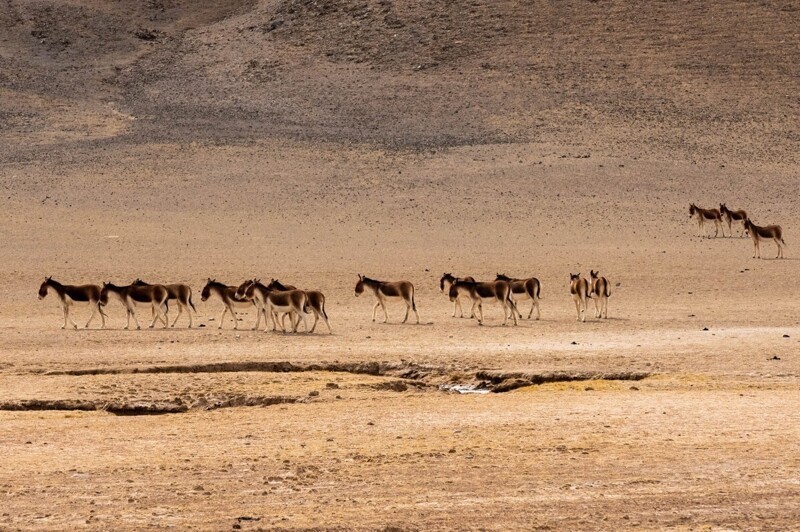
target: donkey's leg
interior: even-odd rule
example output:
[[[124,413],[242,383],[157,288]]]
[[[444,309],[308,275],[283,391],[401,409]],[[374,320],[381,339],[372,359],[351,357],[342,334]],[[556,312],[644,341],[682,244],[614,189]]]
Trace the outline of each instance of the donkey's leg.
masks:
[[[258,330],[260,324],[262,312],[262,309],[260,305],[256,305],[257,313],[257,318],[252,330]]]
[[[225,304],[223,310],[218,327],[218,329],[222,329],[224,320],[224,318],[229,309],[227,304]]]
[[[238,319],[234,309],[232,305],[231,305],[229,309],[229,311],[233,319],[234,323],[234,330],[238,330]]]
[[[127,303],[129,307],[130,314],[134,319],[135,324],[137,329],[141,329],[141,327],[138,321],[138,318],[135,313],[135,309],[134,304],[130,299]]]
[[[372,320],[373,322],[377,319],[376,318],[377,309],[381,306],[380,299],[378,299],[375,304],[373,308],[373,313]]]
[[[454,301],[452,318],[453,317],[457,317],[456,314],[456,310],[461,308],[460,302],[458,297],[456,297]],[[461,310],[461,315],[458,317],[463,317],[463,310]]]
[[[178,308],[178,312],[176,317],[174,321],[172,322],[171,327],[173,327],[174,328],[180,316],[182,315],[184,306],[185,305],[180,299],[176,300],[176,301]],[[190,313],[187,306],[187,311],[190,315]],[[191,314],[190,316],[190,322],[191,320]]]
[[[64,319],[64,323],[61,330],[66,329],[68,322],[68,318],[69,308],[67,303],[66,302],[62,302],[62,311]]]
[[[408,300],[404,300],[406,304],[406,309],[404,318],[402,321],[402,323],[406,323],[410,312],[411,306],[410,302]]]
[[[595,298],[593,298],[593,299],[595,306],[596,311],[594,316],[598,318],[601,317],[601,302],[599,301],[600,297],[599,296]]]
[[[90,301],[90,304],[92,308],[92,311],[88,321],[87,322],[85,326],[87,329],[94,318],[97,312],[98,306],[97,304]]]
[[[774,237],[773,238],[774,242],[775,242],[778,249],[778,253],[776,257],[777,258],[781,258],[783,257],[782,248],[781,244],[778,238]]]
[[[320,313],[317,309],[312,307],[312,311],[314,316],[314,322],[309,333],[313,333],[314,332],[316,327],[319,320]]]
[[[385,318],[383,322],[383,323],[387,323],[388,321],[388,314],[385,302],[383,298],[380,298],[379,301],[382,309],[384,313]]]
[[[97,305],[101,318],[101,326],[104,330],[106,324],[105,321],[107,317],[107,316],[104,312],[102,306],[99,305],[99,302]]]
[[[573,299],[576,309],[577,317],[577,321],[580,321],[580,317],[581,317],[580,311],[579,296],[575,295],[574,294]]]
[[[69,314],[70,306],[72,305],[68,305],[67,308],[67,316],[69,319],[69,321],[73,328],[77,330],[78,326],[77,325]]]
[[[160,309],[156,310],[157,305],[156,302],[152,302],[151,305],[152,320],[150,326],[149,324],[149,328],[153,328],[156,321],[158,319],[161,317],[161,311]]]

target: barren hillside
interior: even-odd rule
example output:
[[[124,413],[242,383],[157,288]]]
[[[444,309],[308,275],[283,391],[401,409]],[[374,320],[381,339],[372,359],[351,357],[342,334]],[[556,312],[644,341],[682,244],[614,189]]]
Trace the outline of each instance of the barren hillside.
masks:
[[[159,0],[144,2],[38,1],[11,1],[0,8],[0,77],[3,135],[11,149],[2,154],[3,159],[31,156],[31,144],[82,151],[101,139],[133,143],[149,140],[242,144],[265,138],[288,138],[418,149],[491,143],[528,142],[565,145],[582,154],[795,164],[800,86],[800,8],[791,0],[755,2],[624,2],[577,0],[558,2],[479,2],[363,0],[292,0],[249,2],[198,2]]]

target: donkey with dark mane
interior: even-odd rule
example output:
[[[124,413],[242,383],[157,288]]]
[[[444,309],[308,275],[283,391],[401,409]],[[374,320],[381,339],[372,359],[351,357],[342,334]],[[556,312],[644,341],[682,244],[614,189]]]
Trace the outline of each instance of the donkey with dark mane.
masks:
[[[161,319],[166,329],[168,321],[166,315],[166,303],[168,296],[166,288],[161,285],[132,285],[118,286],[109,282],[102,285],[99,304],[103,306],[107,305],[109,300],[109,294],[115,295],[126,308],[127,321],[125,329],[130,328],[130,320],[133,316],[137,330],[141,328],[135,313],[136,304],[151,305],[153,319],[149,327],[153,328],[157,319]]]
[[[419,314],[416,307],[414,296],[415,290],[412,283],[404,280],[400,281],[390,282],[375,280],[358,274],[359,279],[355,287],[355,296],[358,297],[368,288],[377,300],[373,308],[373,314],[372,321],[375,321],[376,314],[378,307],[382,308],[385,316],[384,323],[388,323],[388,313],[386,307],[386,301],[389,299],[402,299],[406,305],[406,312],[402,323],[406,323],[411,309],[416,314],[416,323],[419,324]]]
[[[64,324],[61,329],[65,329],[70,321],[73,328],[77,329],[77,325],[69,315],[70,309],[74,304],[88,304],[92,311],[91,315],[84,328],[88,328],[97,313],[101,315],[101,326],[105,329],[105,319],[107,316],[103,311],[99,303],[100,301],[101,287],[92,284],[82,285],[64,285],[52,279],[52,277],[46,277],[39,290],[38,297],[40,300],[45,298],[50,290],[54,291],[57,295],[59,299],[64,317]]]
[[[753,258],[761,258],[760,249],[760,242],[763,240],[773,240],[778,248],[778,253],[776,258],[784,258],[783,249],[785,242],[782,236],[782,228],[780,225],[758,226],[753,223],[747,217],[744,222],[745,233],[749,235],[753,241],[754,245],[754,254]]]
[[[301,319],[303,322],[305,331],[310,332],[306,320],[307,314],[311,312],[307,295],[304,291],[295,289],[283,291],[273,290],[264,285],[257,278],[243,282],[237,289],[236,294],[254,302],[257,306],[259,315],[254,330],[258,327],[262,313],[265,319],[265,332],[268,326],[267,315],[273,320],[273,329],[276,324],[276,317],[280,314],[290,314],[290,319],[292,326],[292,332],[296,333]],[[286,332],[283,322],[281,322],[282,330]],[[297,316],[296,322],[293,316]]]
[[[212,295],[216,295],[224,303],[224,308],[219,322],[218,329],[223,328],[224,316],[229,311],[234,321],[234,329],[238,329],[238,322],[235,311],[237,309],[245,309],[252,308],[256,305],[253,301],[241,298],[236,296],[237,286],[229,286],[218,282],[214,279],[208,278],[206,284],[202,290],[201,295],[201,301],[206,302]]]
[[[585,322],[585,318],[587,309],[587,301],[590,297],[590,287],[589,283],[586,279],[581,277],[580,273],[576,274],[570,273],[570,290],[577,312],[577,320],[580,321]]]
[[[452,283],[449,294],[452,301],[456,299],[461,293],[465,292],[472,301],[472,307],[471,312],[476,318],[479,325],[482,325],[484,320],[482,305],[482,301],[498,301],[503,309],[504,317],[503,325],[507,324],[508,315],[510,314],[514,321],[514,325],[518,325],[517,316],[518,312],[515,304],[511,297],[511,286],[509,282],[505,281],[473,282],[461,280],[457,280]],[[478,313],[474,312],[477,306]]]
[[[593,298],[595,303],[596,311],[595,317],[608,319],[608,297],[610,296],[609,283],[605,277],[599,276],[599,271],[590,270],[590,287],[589,296]]]
[[[539,280],[534,277],[522,279],[512,278],[500,273],[496,274],[496,280],[506,281],[510,283],[512,292],[511,297],[517,307],[517,302],[527,299],[531,299],[532,303],[531,308],[529,312],[528,319],[530,319],[535,308],[536,312],[536,320],[540,320],[540,311],[539,304],[541,284]],[[523,317],[516,307],[520,319]]]
[[[701,236],[705,236],[703,231],[705,220],[713,221],[715,225],[715,233],[714,237],[718,236],[721,229],[724,237],[724,230],[722,230],[722,220],[720,211],[717,209],[705,209],[698,207],[692,203],[689,210],[690,220],[693,216],[697,218],[699,229],[701,233]]]
[[[746,211],[742,210],[729,210],[725,204],[721,202],[720,207],[720,212],[727,224],[729,229],[729,236],[733,237],[732,236],[732,222],[734,221],[738,222],[742,224],[742,237],[744,234],[744,222],[748,217]]]
[[[178,306],[178,313],[170,327],[174,327],[183,312],[185,307],[189,318],[189,329],[193,326],[192,311],[197,312],[192,300],[192,291],[189,285],[185,284],[167,284],[163,286],[167,289],[168,297],[168,301],[175,300]],[[154,286],[145,282],[138,277],[132,284],[139,286]],[[168,313],[168,305],[167,307],[167,315]]]
[[[451,286],[457,281],[459,280],[471,282],[475,282],[475,278],[468,276],[461,278],[453,276],[451,273],[444,273],[440,280],[440,290],[441,292],[449,295]],[[461,296],[468,297],[468,291],[463,291],[454,299],[453,312],[452,316],[456,318],[456,312],[458,309],[460,319],[464,317],[461,302],[460,303]],[[471,320],[474,316],[470,315]]]
[[[329,322],[327,313],[325,309],[325,303],[326,299],[324,294],[318,290],[305,290],[308,299],[308,303],[314,315],[314,322],[309,332],[313,334],[320,317],[324,322],[332,335],[332,331]],[[282,284],[279,280],[273,278],[267,287],[269,290],[282,291],[297,290],[295,286]],[[281,320],[285,319],[285,313]]]

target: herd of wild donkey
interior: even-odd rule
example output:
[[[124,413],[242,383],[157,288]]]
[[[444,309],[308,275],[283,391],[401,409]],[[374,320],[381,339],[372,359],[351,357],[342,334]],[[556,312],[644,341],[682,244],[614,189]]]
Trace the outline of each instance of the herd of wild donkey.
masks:
[[[271,322],[273,331],[279,326],[286,333],[285,318],[289,315],[292,332],[297,332],[301,320],[306,331],[313,334],[319,319],[324,321],[330,334],[331,330],[326,311],[324,293],[314,290],[301,290],[273,279],[266,286],[257,279],[246,280],[239,286],[229,286],[209,278],[201,293],[201,300],[206,302],[213,294],[225,304],[217,327],[222,328],[225,316],[229,312],[234,322],[234,329],[238,328],[236,309],[256,309],[256,322],[252,330],[258,330],[263,315],[265,332]],[[152,315],[151,328],[159,321],[168,326],[169,301],[175,301],[178,309],[172,328],[186,309],[190,329],[193,325],[192,289],[186,284],[149,284],[137,278],[131,285],[119,286],[109,283],[98,285],[63,285],[48,276],[39,288],[39,299],[45,298],[51,289],[57,294],[64,314],[63,330],[70,325],[77,330],[77,325],[70,317],[70,307],[77,303],[88,304],[92,310],[87,329],[98,312],[104,328],[106,315],[103,310],[113,294],[127,310],[127,330],[133,317],[136,327],[140,327],[135,311],[137,304],[150,306]],[[494,281],[478,282],[472,277],[458,278],[446,272],[440,279],[440,290],[448,295],[453,304],[453,317],[463,317],[462,297],[472,302],[470,318],[475,318],[479,325],[483,323],[483,301],[498,301],[504,312],[504,325],[511,316],[515,326],[522,317],[516,302],[531,300],[528,320],[536,311],[536,320],[540,318],[539,304],[541,285],[537,278],[518,279],[499,274]],[[714,221],[717,237],[725,219],[731,236],[733,222],[741,222],[744,234],[752,238],[755,248],[754,258],[760,258],[760,240],[773,240],[778,248],[777,258],[783,258],[782,228],[776,225],[762,227],[752,224],[744,210],[731,211],[722,203],[718,209],[704,209],[690,203],[690,218],[696,217],[701,232],[706,221]],[[388,321],[387,300],[400,298],[406,305],[404,324],[413,310],[419,324],[413,284],[408,281],[389,282],[374,280],[359,274],[355,289],[356,297],[369,290],[376,299],[372,317],[374,322],[379,306],[384,312],[384,323]],[[579,321],[585,321],[589,298],[595,302],[595,318],[608,318],[609,281],[591,269],[589,281],[579,274],[570,274],[570,289]],[[314,315],[314,323],[309,330],[307,320],[309,313]]]

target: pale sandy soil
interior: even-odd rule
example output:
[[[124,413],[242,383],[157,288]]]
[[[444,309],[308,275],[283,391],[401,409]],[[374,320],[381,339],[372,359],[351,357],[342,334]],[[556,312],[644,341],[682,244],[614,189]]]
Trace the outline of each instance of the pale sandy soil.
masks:
[[[0,449],[0,528],[7,529],[412,529],[794,529],[800,522],[800,274],[797,140],[798,12],[792,3],[661,5],[646,15],[623,4],[569,2],[531,14],[515,3],[461,5],[466,20],[442,2],[372,3],[366,16],[354,2],[209,2],[192,11],[181,2],[152,2],[126,11],[81,0],[50,10],[46,1],[0,8],[0,83],[0,284]],[[108,329],[64,331],[55,298],[36,299],[45,274],[67,283],[114,281],[188,282],[193,288],[199,328],[125,330],[122,306],[110,303]],[[324,290],[333,333],[287,335],[252,331],[253,311],[219,329],[220,302],[201,302],[198,292],[207,276],[232,284],[254,276]],[[443,271],[489,280],[498,272],[541,279],[542,319],[503,327],[499,307],[486,305],[486,326],[451,317],[452,307],[437,285]],[[763,245],[764,260],[752,259],[752,243],[743,238],[702,238],[688,215],[689,201],[710,207],[722,202],[748,211],[757,223],[783,225],[787,259],[774,261],[775,246]],[[357,273],[415,283],[422,325],[400,325],[401,305],[391,305],[389,324],[370,322],[373,300],[353,296]],[[567,275],[599,268],[612,282],[608,319],[577,323]],[[505,393],[457,394],[447,387],[586,378],[524,386]],[[164,32],[151,42],[132,35],[138,26]],[[161,415],[118,415],[148,408],[178,411]],[[74,317],[82,327],[89,313],[81,308]]]

